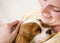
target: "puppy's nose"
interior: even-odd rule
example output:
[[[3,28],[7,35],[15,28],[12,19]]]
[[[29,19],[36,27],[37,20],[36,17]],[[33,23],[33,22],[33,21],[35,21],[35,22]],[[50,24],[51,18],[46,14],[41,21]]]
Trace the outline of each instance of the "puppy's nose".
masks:
[[[51,30],[47,30],[46,33],[47,34],[51,35],[52,34]]]

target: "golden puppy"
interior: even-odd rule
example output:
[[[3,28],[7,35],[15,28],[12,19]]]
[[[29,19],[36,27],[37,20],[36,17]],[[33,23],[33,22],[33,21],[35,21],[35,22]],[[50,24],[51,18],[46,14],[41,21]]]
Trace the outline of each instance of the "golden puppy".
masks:
[[[44,40],[46,39],[46,41],[49,37],[50,39],[51,34],[52,34],[49,26],[45,24],[44,24],[40,21],[36,19],[32,18],[34,19],[29,19],[25,21],[21,24],[19,32],[15,41],[15,43],[38,43],[41,39]],[[40,37],[43,36],[43,39]],[[46,35],[47,37],[45,39],[45,37]],[[43,32],[43,34],[40,33]],[[41,35],[40,36],[40,34],[41,34]],[[38,37],[37,38],[37,36],[38,36]],[[44,35],[45,35],[45,36],[44,36]]]

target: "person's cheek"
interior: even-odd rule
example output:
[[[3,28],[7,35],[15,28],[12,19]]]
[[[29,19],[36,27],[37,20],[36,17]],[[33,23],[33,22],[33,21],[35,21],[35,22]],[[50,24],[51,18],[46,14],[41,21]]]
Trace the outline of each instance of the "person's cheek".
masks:
[[[59,20],[60,20],[60,13],[53,13],[52,15],[54,19]]]

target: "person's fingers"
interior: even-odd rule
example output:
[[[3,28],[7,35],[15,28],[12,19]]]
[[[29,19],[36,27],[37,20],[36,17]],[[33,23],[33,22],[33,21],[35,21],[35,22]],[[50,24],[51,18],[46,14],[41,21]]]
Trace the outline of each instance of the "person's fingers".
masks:
[[[14,26],[18,24],[20,22],[16,20],[17,21],[15,21],[11,23],[9,23],[7,24],[10,29]]]
[[[18,24],[16,28],[12,33],[10,37],[11,37],[11,41],[13,41],[17,35],[19,28],[21,24],[21,22],[19,23]]]

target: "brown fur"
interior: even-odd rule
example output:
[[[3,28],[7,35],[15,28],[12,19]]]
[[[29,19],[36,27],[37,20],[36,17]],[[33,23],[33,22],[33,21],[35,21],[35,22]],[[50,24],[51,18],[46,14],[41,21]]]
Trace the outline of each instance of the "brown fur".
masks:
[[[15,42],[16,43],[30,43],[30,42],[36,34],[40,33],[41,31],[41,29],[39,25],[33,22],[31,22],[29,23],[21,24],[20,31],[19,29],[19,34],[18,34],[16,39]]]

